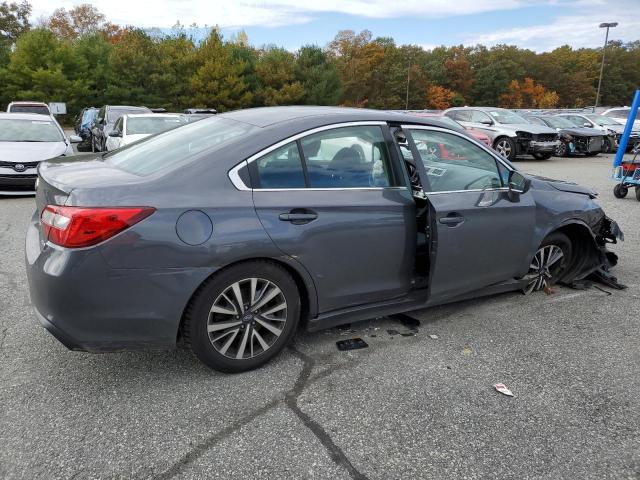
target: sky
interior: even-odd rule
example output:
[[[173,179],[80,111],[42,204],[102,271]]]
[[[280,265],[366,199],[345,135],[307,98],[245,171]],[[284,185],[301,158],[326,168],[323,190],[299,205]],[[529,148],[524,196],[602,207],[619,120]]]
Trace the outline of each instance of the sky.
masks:
[[[257,46],[272,44],[294,50],[305,44],[327,45],[339,30],[370,30],[374,37],[393,37],[397,45],[406,44],[419,45],[428,50],[440,45],[510,44],[540,52],[568,44],[573,47],[600,47],[604,42],[604,29],[597,28],[601,22],[619,22],[618,26],[611,30],[609,38],[626,42],[640,39],[640,0],[405,0],[401,1],[379,0],[265,0],[110,0],[106,1],[44,0],[29,0],[33,7],[33,17],[49,16],[56,7],[72,8],[79,3],[93,3],[112,23],[149,28],[169,29],[178,21],[183,25],[218,26],[226,38],[243,29],[248,35],[250,43]]]

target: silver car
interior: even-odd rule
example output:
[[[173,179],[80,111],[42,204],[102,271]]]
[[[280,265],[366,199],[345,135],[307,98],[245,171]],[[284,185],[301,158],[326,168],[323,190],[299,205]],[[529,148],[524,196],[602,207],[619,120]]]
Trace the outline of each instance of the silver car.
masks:
[[[567,119],[576,125],[599,130],[607,136],[603,148],[603,152],[607,153],[616,150],[624,132],[625,126],[614,119],[607,116],[591,113],[561,113],[556,116]],[[640,144],[640,132],[633,127],[627,146],[627,150],[634,149]]]
[[[22,195],[35,194],[35,184],[37,177],[37,167],[40,162],[61,156],[68,156],[73,154],[71,144],[81,140],[79,136],[73,135],[67,139],[62,129],[55,119],[49,115],[26,113],[0,113],[0,195]]]
[[[537,159],[544,160],[551,157],[560,143],[558,134],[553,128],[532,124],[521,116],[507,109],[487,107],[458,107],[446,110],[444,114],[460,123],[464,126],[479,130],[486,134],[491,140],[493,148],[501,155],[509,160],[514,160],[518,155],[531,154]]]

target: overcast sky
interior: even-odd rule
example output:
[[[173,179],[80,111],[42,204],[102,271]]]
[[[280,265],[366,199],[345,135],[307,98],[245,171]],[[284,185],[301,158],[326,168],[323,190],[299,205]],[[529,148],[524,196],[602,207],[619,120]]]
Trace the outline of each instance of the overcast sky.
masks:
[[[184,25],[219,25],[226,36],[242,29],[248,33],[250,42],[255,45],[274,44],[293,50],[304,44],[312,43],[324,46],[342,29],[371,30],[374,36],[391,36],[400,44],[415,44],[430,48],[440,45],[509,43],[539,51],[547,51],[564,44],[576,47],[600,47],[604,41],[604,30],[597,27],[602,22],[619,22],[619,26],[611,31],[610,39],[629,41],[640,39],[640,0],[408,0],[396,2],[388,0],[268,0],[263,2],[246,0],[110,0],[106,1],[30,0],[34,8],[34,18],[49,15],[58,6],[69,8],[81,3],[92,3],[115,24],[167,28],[179,21]]]

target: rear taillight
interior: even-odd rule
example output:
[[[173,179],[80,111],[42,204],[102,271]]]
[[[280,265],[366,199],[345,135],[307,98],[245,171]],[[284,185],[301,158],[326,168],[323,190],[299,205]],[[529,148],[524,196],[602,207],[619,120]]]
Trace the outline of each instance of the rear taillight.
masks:
[[[41,222],[44,234],[50,242],[68,248],[75,248],[91,246],[101,242],[113,236],[139,222],[153,213],[156,209],[149,207],[114,207],[102,208],[70,207],[51,205],[47,205],[41,215]]]

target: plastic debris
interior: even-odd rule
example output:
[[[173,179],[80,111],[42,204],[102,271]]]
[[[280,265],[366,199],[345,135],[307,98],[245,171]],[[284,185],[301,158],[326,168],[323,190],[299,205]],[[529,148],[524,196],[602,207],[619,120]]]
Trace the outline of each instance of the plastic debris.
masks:
[[[336,342],[338,350],[343,351],[360,349],[369,347],[368,345],[363,339],[359,338],[354,338],[350,339],[342,340]]]
[[[494,388],[499,392],[507,396],[513,397],[514,395],[504,384],[500,383],[494,385]]]
[[[469,346],[465,346],[462,351],[462,354],[466,356],[469,356],[473,354],[473,349]]]
[[[438,335],[432,334],[431,334],[428,336],[432,339],[437,339],[439,338]]]

